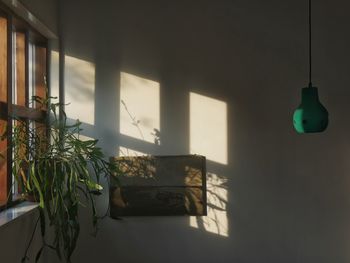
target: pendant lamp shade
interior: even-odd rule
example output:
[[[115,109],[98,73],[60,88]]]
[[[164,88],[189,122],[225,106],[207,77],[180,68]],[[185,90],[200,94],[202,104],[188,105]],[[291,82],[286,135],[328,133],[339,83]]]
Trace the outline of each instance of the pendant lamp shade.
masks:
[[[302,89],[302,100],[300,105],[295,111],[293,115],[293,123],[295,130],[299,133],[312,133],[323,132],[327,128],[328,124],[328,112],[324,106],[320,103],[318,95],[318,89],[312,85],[311,78],[312,74],[312,68],[311,29],[311,0],[309,0],[309,12],[308,16],[309,20],[309,83],[308,87]]]
[[[294,113],[293,118],[293,122],[295,130],[299,133],[312,133],[323,132],[327,128],[328,124],[328,112],[324,106],[320,102],[318,96],[318,88],[310,86],[302,89],[302,99],[301,103]]]

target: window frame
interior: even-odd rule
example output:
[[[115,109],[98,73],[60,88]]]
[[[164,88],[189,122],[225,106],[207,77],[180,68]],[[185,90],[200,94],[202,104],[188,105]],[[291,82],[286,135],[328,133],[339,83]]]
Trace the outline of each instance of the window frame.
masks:
[[[29,75],[33,73],[28,65],[31,63],[36,62],[36,58],[32,57],[30,61],[29,53],[29,49],[32,44],[35,47],[41,47],[46,49],[45,60],[45,65],[41,66],[45,69],[46,86],[48,90],[48,94],[50,94],[50,59],[49,38],[40,33],[22,18],[18,16],[7,7],[0,3],[0,17],[6,19],[7,23],[7,61],[6,65],[7,85],[6,89],[7,93],[7,98],[6,102],[0,101],[0,118],[6,121],[6,126],[7,132],[6,136],[7,142],[6,160],[7,164],[6,175],[7,183],[4,187],[6,191],[7,199],[4,203],[0,204],[0,212],[19,203],[23,200],[17,196],[15,198],[13,191],[12,158],[12,133],[14,117],[24,120],[28,123],[30,121],[42,123],[45,123],[48,112],[47,110],[37,109],[34,105],[30,108],[29,101],[29,96],[30,80]],[[16,87],[14,73],[16,70],[16,65],[15,56],[16,48],[14,45],[14,36],[18,32],[25,33],[24,78],[25,78],[24,82],[25,106],[16,105],[14,101],[13,94]],[[35,90],[36,86],[32,84],[32,88]]]

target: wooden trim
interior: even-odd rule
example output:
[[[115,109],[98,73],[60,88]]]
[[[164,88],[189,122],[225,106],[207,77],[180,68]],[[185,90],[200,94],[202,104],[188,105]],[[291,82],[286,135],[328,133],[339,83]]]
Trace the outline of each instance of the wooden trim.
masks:
[[[47,111],[29,108],[23,106],[17,105],[12,105],[10,108],[9,115],[13,118],[17,117],[18,118],[26,119],[34,121],[41,122],[41,123],[46,121]]]
[[[8,22],[6,17],[0,17],[0,102],[2,102],[3,107],[0,107],[0,131],[1,135],[6,129],[7,123],[7,55],[8,49],[7,47],[8,43],[7,38]],[[3,156],[0,159],[0,203],[7,203],[8,189],[8,183],[7,160],[8,158],[6,149],[7,149],[8,144],[6,139],[0,141],[0,151]]]
[[[0,143],[0,151],[2,155],[0,159],[0,203],[6,203],[7,201],[7,194],[8,196],[7,185],[8,176],[7,169],[7,159],[8,159],[6,150],[8,145],[6,140],[1,140]],[[0,120],[0,131],[2,134],[4,130],[5,132],[6,126],[6,120]]]
[[[8,22],[6,18],[4,17],[0,17],[0,101],[6,102],[7,100],[7,50],[8,52],[7,45],[7,31],[8,25],[7,27]]]
[[[13,28],[12,23],[13,19],[12,15],[8,15],[8,35],[7,39],[8,43],[7,48],[8,48],[7,55],[8,53],[7,60],[7,74],[8,72],[7,78],[7,116],[10,110],[10,106],[12,102],[12,98],[13,80],[13,52],[12,54],[13,46]],[[13,181],[12,178],[12,147],[8,147],[7,152],[7,175],[8,173],[7,180],[7,192],[10,193],[11,191]],[[7,118],[7,130],[12,132],[12,120],[8,115]],[[11,132],[7,132],[7,141],[8,145],[12,145],[12,136]],[[12,193],[9,196],[8,202],[12,202]]]
[[[29,107],[29,87],[30,85],[29,80],[30,80],[29,76],[30,72],[29,61],[29,33],[28,29],[25,33],[25,41],[24,46],[25,44],[24,51],[24,74],[25,78],[24,83],[25,83],[24,88],[24,94],[25,104],[23,104],[27,107]]]
[[[26,74],[27,76],[26,70],[27,66],[26,59],[26,34],[21,32],[15,32],[16,40],[15,45],[16,51],[15,49],[16,64],[15,62],[16,78],[16,104],[22,106],[26,106],[26,93],[27,83]]]

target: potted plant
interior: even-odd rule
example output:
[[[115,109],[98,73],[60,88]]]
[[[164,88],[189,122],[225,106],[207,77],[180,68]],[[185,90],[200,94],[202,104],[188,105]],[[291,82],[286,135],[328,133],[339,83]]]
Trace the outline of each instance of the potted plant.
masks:
[[[44,123],[30,122],[15,117],[12,140],[13,160],[13,173],[21,193],[27,199],[39,202],[40,221],[43,244],[35,257],[38,262],[44,248],[48,247],[55,250],[59,258],[70,262],[79,236],[80,227],[78,217],[79,206],[86,206],[86,200],[91,208],[93,225],[96,230],[98,218],[95,203],[95,196],[101,194],[102,187],[100,183],[101,176],[105,176],[108,180],[113,174],[114,184],[118,182],[116,177],[119,173],[117,165],[106,160],[102,150],[97,145],[98,140],[81,140],[80,135],[82,129],[79,121],[72,125],[68,124],[66,114],[60,108],[60,103],[51,103],[52,97],[45,100],[39,97],[33,97],[35,103],[46,109],[49,113]],[[48,226],[53,228],[53,240],[48,242],[46,232]],[[28,259],[26,250],[22,263]]]

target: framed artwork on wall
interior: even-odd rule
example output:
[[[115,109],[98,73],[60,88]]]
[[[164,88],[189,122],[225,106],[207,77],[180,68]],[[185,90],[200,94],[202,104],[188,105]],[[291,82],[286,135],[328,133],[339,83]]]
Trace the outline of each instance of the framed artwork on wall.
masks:
[[[112,157],[110,161],[117,162],[123,172],[124,176],[120,178],[120,186],[111,186],[110,191],[110,215],[113,219],[125,216],[159,216],[184,215],[201,216],[207,214],[206,185],[206,160],[204,156],[196,155],[182,155],[180,156],[146,156],[124,157]]]

